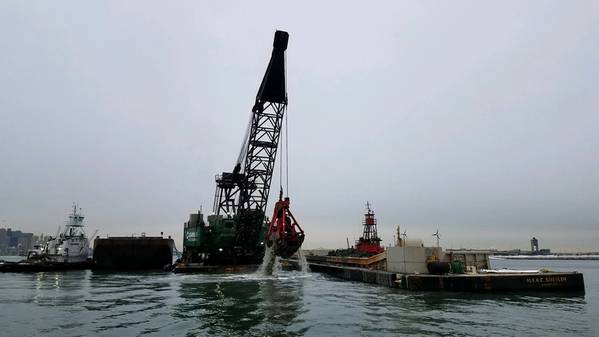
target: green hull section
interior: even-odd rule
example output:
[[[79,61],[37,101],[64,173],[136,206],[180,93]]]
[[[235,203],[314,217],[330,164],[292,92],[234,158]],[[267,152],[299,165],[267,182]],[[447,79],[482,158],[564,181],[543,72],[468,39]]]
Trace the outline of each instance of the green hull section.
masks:
[[[260,263],[264,254],[264,239],[267,229],[267,223],[263,214],[258,211],[248,211],[243,213],[231,216],[213,215],[208,216],[205,223],[202,213],[191,214],[189,222],[185,223],[184,234],[184,243],[183,262],[192,263],[203,263],[207,265],[231,265]]]

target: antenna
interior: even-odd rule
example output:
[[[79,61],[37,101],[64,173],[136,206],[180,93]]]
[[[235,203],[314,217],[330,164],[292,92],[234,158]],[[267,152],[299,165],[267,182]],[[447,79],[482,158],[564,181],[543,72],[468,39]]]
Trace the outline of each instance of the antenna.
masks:
[[[432,236],[435,236],[437,241],[437,248],[439,248],[439,244],[440,236],[438,228],[435,233],[432,234]]]

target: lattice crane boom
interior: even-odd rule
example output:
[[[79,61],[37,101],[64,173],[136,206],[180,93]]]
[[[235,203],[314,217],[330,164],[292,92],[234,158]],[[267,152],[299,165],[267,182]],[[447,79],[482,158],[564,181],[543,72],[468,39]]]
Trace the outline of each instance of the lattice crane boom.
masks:
[[[213,210],[215,214],[238,214],[248,210],[258,210],[264,215],[268,199],[281,131],[282,123],[287,106],[287,98],[285,72],[285,54],[289,36],[287,32],[281,31],[276,31],[270,61],[257,94],[249,125],[249,130],[246,134],[239,157],[232,173],[224,172],[215,178],[217,183]]]

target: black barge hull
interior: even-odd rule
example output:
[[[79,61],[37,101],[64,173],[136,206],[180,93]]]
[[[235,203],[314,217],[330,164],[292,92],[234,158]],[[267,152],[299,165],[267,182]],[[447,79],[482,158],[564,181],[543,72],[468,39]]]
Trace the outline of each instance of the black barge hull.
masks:
[[[572,272],[552,272],[548,273],[497,274],[452,275],[450,274],[444,275],[406,275],[401,277],[400,282],[405,283],[404,288],[411,290],[433,290],[486,292],[495,291],[527,291],[556,292],[584,292],[584,282],[582,273]]]
[[[96,238],[94,242],[93,259],[95,269],[129,270],[140,269],[161,269],[168,265],[172,265],[173,259],[174,242],[171,238],[153,237],[111,237],[107,238]]]

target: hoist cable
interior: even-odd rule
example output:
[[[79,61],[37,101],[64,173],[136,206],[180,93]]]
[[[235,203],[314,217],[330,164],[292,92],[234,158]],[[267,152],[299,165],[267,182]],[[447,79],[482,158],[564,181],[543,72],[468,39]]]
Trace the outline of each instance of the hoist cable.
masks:
[[[286,150],[285,148],[286,164],[286,196],[289,197],[289,160],[288,139],[288,117],[287,119],[288,114],[285,114],[285,142]]]
[[[279,173],[280,183],[280,190],[282,190],[283,186],[282,187],[283,179],[283,141],[282,137],[279,137],[281,151],[280,158],[280,163],[279,167],[280,171]]]

